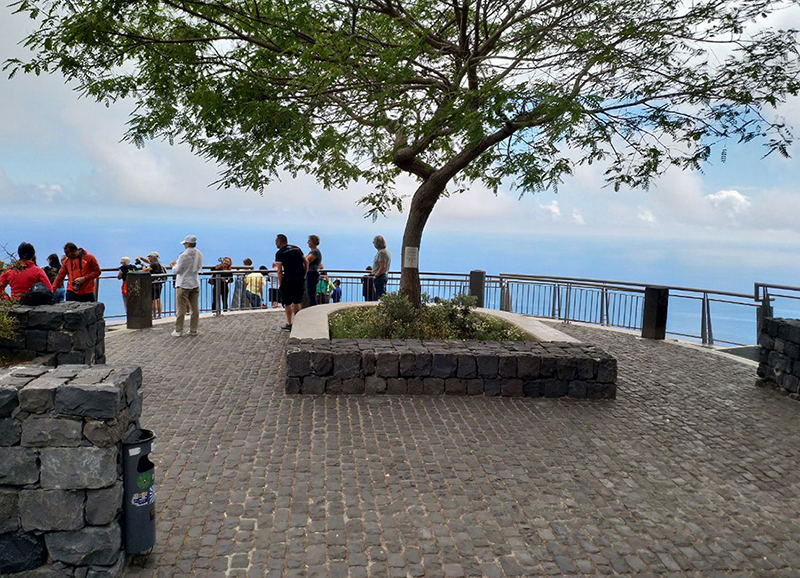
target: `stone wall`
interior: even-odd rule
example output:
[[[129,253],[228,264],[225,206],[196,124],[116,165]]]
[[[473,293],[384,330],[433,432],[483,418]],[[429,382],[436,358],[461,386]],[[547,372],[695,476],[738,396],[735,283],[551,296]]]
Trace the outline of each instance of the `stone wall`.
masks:
[[[142,406],[141,386],[142,375],[139,367],[62,365],[55,369],[42,366],[24,366],[0,370],[0,576],[42,567],[37,576],[81,577],[120,576],[125,565],[120,518],[123,500],[121,440],[137,428]]]
[[[10,312],[17,322],[16,338],[12,340],[0,339],[0,358],[9,358],[15,361],[34,361],[39,364],[54,366],[66,364],[82,364],[105,363],[105,336],[104,305],[100,303],[63,302],[59,304],[33,307],[17,305],[11,308]]]
[[[757,385],[774,387],[787,393],[795,399],[800,399],[800,320],[773,318],[764,318],[759,337],[759,361]]]
[[[290,339],[286,351],[287,373],[286,392],[296,394],[420,394],[491,395],[540,397],[615,398],[617,366],[614,358],[594,346],[577,343],[545,342],[467,342],[400,340]]]

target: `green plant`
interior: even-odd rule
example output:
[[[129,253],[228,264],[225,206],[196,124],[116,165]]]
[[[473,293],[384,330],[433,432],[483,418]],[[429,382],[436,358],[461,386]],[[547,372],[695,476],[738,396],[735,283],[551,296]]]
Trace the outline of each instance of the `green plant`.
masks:
[[[495,318],[478,314],[472,311],[476,301],[474,297],[461,295],[449,300],[432,303],[426,298],[427,306],[418,309],[406,298],[398,294],[386,294],[374,308],[352,308],[332,315],[329,320],[331,338],[423,339],[450,340],[461,340],[474,339],[492,341],[525,340],[531,338],[518,328]]]

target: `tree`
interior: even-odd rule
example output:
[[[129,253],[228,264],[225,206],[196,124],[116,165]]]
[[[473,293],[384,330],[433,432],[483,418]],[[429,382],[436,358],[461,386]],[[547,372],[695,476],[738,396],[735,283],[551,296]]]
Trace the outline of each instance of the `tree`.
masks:
[[[766,118],[764,110],[799,92],[797,37],[795,30],[759,29],[758,19],[797,3],[787,0],[244,0],[220,3],[201,0],[93,0],[20,0],[16,10],[38,20],[38,29],[25,40],[35,54],[29,62],[7,61],[9,72],[60,72],[84,94],[106,103],[130,98],[135,104],[126,138],[138,145],[153,137],[186,142],[200,155],[224,166],[218,185],[262,189],[282,170],[311,173],[324,187],[344,187],[358,178],[374,185],[374,192],[360,200],[374,216],[403,205],[392,184],[402,171],[416,177],[420,183],[409,204],[402,253],[420,246],[423,230],[438,200],[479,181],[496,192],[502,183],[526,192],[552,188],[579,163],[604,162],[606,180],[614,186],[644,187],[671,165],[697,170],[714,149],[730,141],[762,140],[768,152],[785,154],[793,136],[780,119]],[[419,271],[404,264],[400,290],[414,302],[419,302]]]

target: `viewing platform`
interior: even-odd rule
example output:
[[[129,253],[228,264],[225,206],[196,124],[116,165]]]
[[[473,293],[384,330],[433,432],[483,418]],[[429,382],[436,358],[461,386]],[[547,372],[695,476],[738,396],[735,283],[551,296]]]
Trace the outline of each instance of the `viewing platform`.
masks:
[[[126,577],[173,576],[423,576],[428,577],[565,575],[686,576],[797,576],[800,572],[800,446],[794,441],[800,418],[799,403],[769,389],[755,387],[756,363],[701,347],[672,341],[646,340],[629,333],[572,324],[552,324],[562,332],[609,352],[618,360],[617,399],[585,401],[515,397],[395,395],[286,395],[284,349],[289,337],[281,311],[262,311],[201,318],[199,337],[171,338],[172,322],[141,331],[113,330],[106,334],[106,355],[110,364],[139,364],[144,372],[142,425],[158,434],[151,457],[156,464],[157,545],[142,567],[129,566]]]

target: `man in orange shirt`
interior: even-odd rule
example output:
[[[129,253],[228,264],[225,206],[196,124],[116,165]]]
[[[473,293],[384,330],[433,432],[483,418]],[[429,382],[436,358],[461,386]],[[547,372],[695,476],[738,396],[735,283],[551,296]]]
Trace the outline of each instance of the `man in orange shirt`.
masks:
[[[53,289],[58,289],[64,281],[65,277],[69,278],[66,294],[66,301],[91,302],[95,301],[95,281],[102,273],[95,257],[73,243],[69,242],[64,245],[64,251],[67,258],[62,265],[53,285]]]

